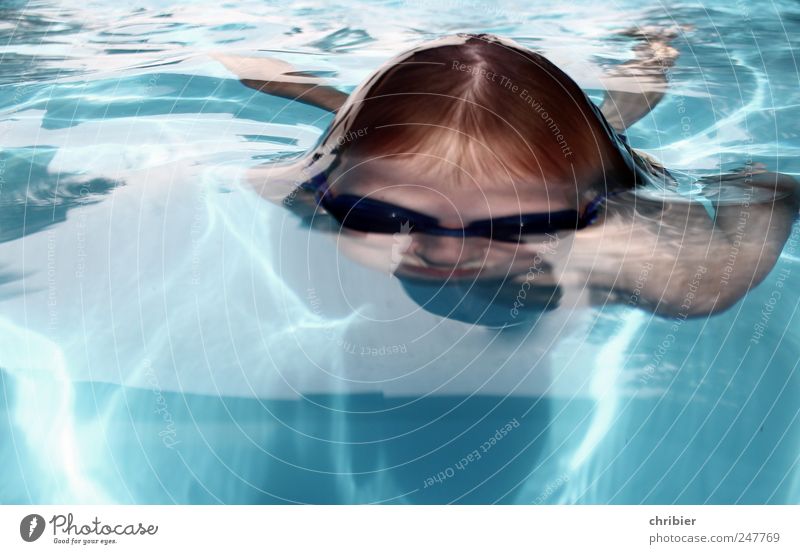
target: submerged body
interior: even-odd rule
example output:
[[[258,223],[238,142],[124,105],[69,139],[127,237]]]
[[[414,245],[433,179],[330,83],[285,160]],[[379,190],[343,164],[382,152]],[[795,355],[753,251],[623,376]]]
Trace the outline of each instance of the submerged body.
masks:
[[[796,182],[790,177],[750,166],[738,174],[719,176],[720,186],[741,189],[742,202],[732,204],[712,198],[705,205],[671,192],[670,172],[630,147],[621,133],[651,110],[666,92],[665,68],[673,65],[678,53],[668,45],[675,32],[647,28],[627,34],[643,39],[635,49],[637,58],[617,68],[609,80],[618,90],[611,90],[600,108],[595,106],[568,76],[542,57],[511,42],[486,35],[459,35],[428,43],[389,62],[349,96],[274,61],[219,57],[251,87],[336,111],[336,118],[317,148],[295,164],[258,167],[250,177],[263,196],[288,206],[313,225],[336,233],[338,247],[359,262],[399,277],[414,300],[438,315],[494,326],[520,322],[519,313],[554,309],[568,295],[584,304],[629,303],[664,315],[703,316],[729,308],[769,273],[782,249],[800,205]],[[466,308],[464,298],[484,295],[488,300]],[[488,309],[499,310],[506,316],[485,318]]]

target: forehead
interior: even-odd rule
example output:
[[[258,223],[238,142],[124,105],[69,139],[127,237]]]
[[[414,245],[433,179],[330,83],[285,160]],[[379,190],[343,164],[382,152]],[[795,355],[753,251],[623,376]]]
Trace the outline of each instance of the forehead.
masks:
[[[432,215],[440,219],[474,220],[526,213],[543,212],[575,208],[577,193],[573,188],[547,183],[535,178],[525,179],[514,178],[501,172],[489,178],[476,175],[443,161],[431,170],[431,164],[414,157],[393,157],[367,160],[343,159],[328,178],[330,189],[334,194],[349,194],[376,199]]]

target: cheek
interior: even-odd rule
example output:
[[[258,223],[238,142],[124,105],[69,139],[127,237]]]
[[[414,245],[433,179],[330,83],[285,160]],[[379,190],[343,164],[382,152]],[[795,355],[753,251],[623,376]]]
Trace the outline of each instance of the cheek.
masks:
[[[396,241],[392,235],[387,235],[368,233],[364,233],[343,229],[341,232],[330,236],[340,254],[347,258],[367,267],[383,270],[390,266],[397,247],[395,247]]]
[[[395,241],[394,236],[390,234],[370,233],[365,233],[345,228],[341,228],[339,232],[331,236],[336,242],[338,247],[341,251],[348,252],[369,251],[371,252],[383,250],[390,248]]]

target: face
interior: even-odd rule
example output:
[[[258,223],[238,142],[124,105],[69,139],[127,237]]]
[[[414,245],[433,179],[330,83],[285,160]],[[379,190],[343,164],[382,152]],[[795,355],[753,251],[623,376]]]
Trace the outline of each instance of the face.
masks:
[[[454,168],[450,177],[445,170],[439,176],[416,170],[414,157],[407,156],[356,162],[345,160],[328,176],[332,195],[346,194],[378,200],[434,217],[443,228],[462,229],[472,222],[527,213],[541,213],[569,209],[582,209],[586,200],[565,188],[546,187],[532,179],[524,184],[508,179],[482,187]],[[536,275],[545,280],[568,258],[574,232],[560,232],[553,234],[526,235],[524,242],[506,242],[477,237],[446,236],[411,232],[400,226],[394,234],[360,232],[343,227],[338,237],[339,247],[349,256],[366,265],[393,273],[399,277],[433,280],[446,280],[496,278],[530,273],[532,267]],[[444,178],[460,178],[461,182],[445,182]]]

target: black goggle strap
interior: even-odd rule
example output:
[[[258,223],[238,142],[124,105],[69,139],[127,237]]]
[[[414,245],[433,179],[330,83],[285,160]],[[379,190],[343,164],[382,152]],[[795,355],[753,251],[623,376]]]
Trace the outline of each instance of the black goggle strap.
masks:
[[[591,201],[586,207],[583,214],[580,219],[577,229],[581,229],[595,222],[598,218],[600,205],[604,203],[609,196],[613,196],[616,192],[608,194],[601,194]]]
[[[598,119],[609,137],[617,147],[634,180],[634,185],[638,185],[646,183],[646,179],[643,177],[642,170],[636,162],[632,151],[624,134],[617,131],[610,125],[600,109],[591,99],[586,96],[586,101],[589,105]]]
[[[338,155],[338,147],[331,150],[330,155],[332,156],[333,162],[322,170],[318,172],[299,185],[302,189],[314,194],[318,204],[323,197],[328,195],[328,191],[331,186],[327,176],[339,165],[341,159]],[[309,167],[313,166],[314,162],[318,160],[319,155],[312,156],[312,161]]]

